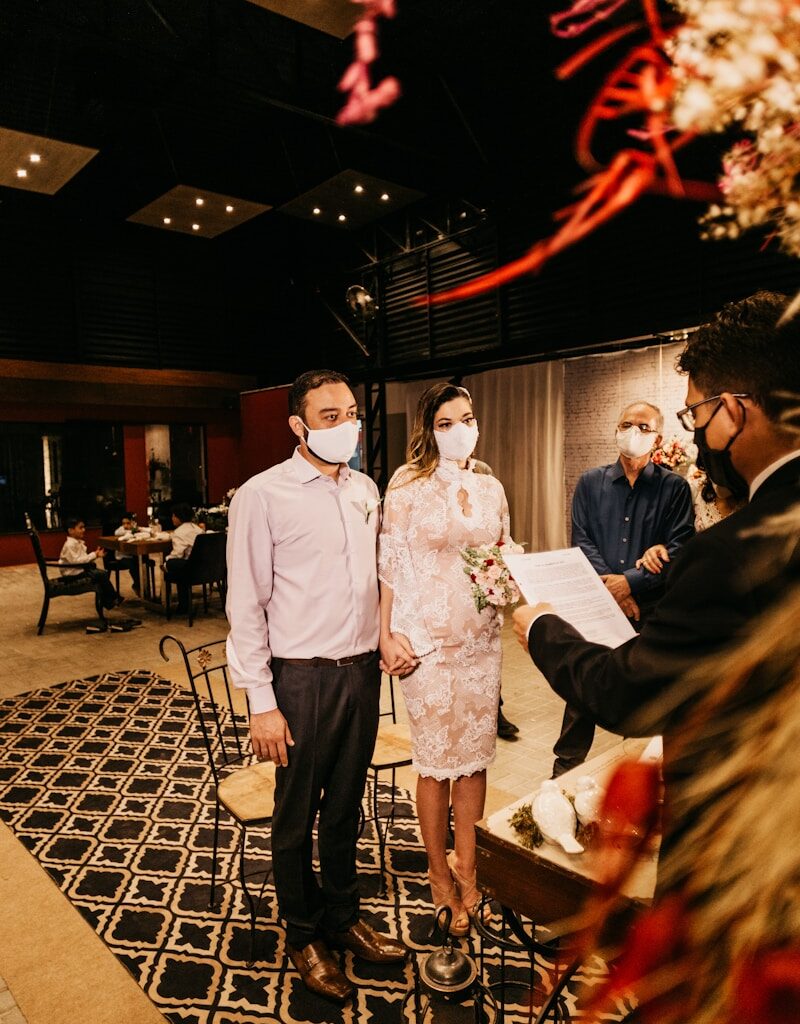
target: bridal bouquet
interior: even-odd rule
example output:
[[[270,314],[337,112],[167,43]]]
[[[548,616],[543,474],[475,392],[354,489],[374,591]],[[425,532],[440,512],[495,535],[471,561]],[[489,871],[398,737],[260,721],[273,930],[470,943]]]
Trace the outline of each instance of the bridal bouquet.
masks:
[[[653,463],[662,465],[674,471],[683,466],[687,466],[692,461],[690,450],[693,446],[689,446],[683,441],[677,437],[672,437],[669,441],[663,442],[661,446],[653,451],[652,458]]]
[[[501,607],[517,602],[520,597],[519,589],[511,577],[502,555],[502,549],[515,553],[522,553],[522,546],[514,544],[505,545],[502,541],[494,545],[482,545],[463,549],[460,553],[466,564],[464,570],[471,582],[472,593],[476,608],[480,612],[488,606]]]

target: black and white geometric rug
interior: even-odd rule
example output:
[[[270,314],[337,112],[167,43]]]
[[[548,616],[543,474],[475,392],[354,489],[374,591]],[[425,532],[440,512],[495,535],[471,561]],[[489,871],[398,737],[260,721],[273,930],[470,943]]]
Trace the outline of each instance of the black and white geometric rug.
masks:
[[[208,909],[214,806],[211,777],[190,694],[149,672],[131,671],[78,680],[0,702],[0,816],[119,959],[162,1013],[175,1024],[263,1024],[267,1021],[345,1024],[401,1024],[401,1002],[412,980],[409,966],[372,966],[345,955],[343,967],[358,991],[353,1004],[340,1009],[308,993],[286,959],[274,891],[268,884],[260,910],[257,961],[249,969],[249,917],[238,879],[237,828],[223,824],[220,834],[218,910]],[[387,853],[392,874],[387,895],[379,896],[378,843],[369,823],[358,847],[363,912],[378,928],[398,936],[421,955],[429,951],[431,915],[424,851],[408,804],[409,820],[394,824]],[[506,1021],[528,1021],[529,958],[513,952],[506,957],[505,978],[521,982],[514,1005],[506,1005]],[[248,830],[248,850],[269,859],[269,831]],[[485,949],[485,981],[499,981],[498,951]],[[562,1009],[569,1019],[581,1019],[573,995],[568,992]],[[535,981],[540,991],[550,987],[546,966],[537,965]],[[601,962],[580,977],[591,986],[604,975]],[[471,1011],[449,1008],[448,1021],[472,1019]]]

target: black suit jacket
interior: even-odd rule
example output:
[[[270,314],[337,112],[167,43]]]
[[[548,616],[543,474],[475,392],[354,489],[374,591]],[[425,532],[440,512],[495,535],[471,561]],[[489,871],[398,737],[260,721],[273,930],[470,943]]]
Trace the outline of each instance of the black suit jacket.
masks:
[[[761,485],[748,506],[698,535],[684,546],[673,562],[662,599],[638,636],[615,649],[588,642],[558,615],[544,615],[533,622],[529,635],[529,650],[534,661],[556,693],[610,731],[625,735],[632,715],[666,689],[698,661],[727,647],[793,582],[800,580],[800,527],[796,523],[791,536],[741,536],[800,502],[800,458],[782,466]],[[676,723],[671,719],[654,723],[665,733]]]

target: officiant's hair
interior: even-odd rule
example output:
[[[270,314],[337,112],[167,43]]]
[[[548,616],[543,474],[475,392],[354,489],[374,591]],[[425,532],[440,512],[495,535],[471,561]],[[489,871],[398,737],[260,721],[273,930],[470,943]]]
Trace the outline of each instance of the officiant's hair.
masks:
[[[690,375],[694,384],[702,393],[711,396],[727,391],[747,393],[776,427],[797,422],[791,415],[797,404],[797,396],[800,391],[800,315],[792,314],[793,301],[783,294],[762,290],[742,300],[726,304],[712,321],[699,327],[690,337],[677,362],[678,371]]]
[[[420,397],[407,450],[407,463],[409,470],[396,485],[403,485],[419,478],[431,476],[439,463],[439,453],[434,434],[434,421],[436,413],[443,404],[458,398],[464,398],[472,405],[472,399],[466,388],[449,383],[440,382],[431,386]]]

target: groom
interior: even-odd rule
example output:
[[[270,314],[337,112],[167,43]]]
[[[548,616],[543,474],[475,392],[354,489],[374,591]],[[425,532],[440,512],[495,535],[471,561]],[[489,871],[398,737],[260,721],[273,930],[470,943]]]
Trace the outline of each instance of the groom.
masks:
[[[385,963],[404,960],[405,946],[377,931],[360,918],[356,865],[356,846],[360,806],[378,727],[380,676],[378,648],[379,622],[376,547],[379,522],[377,485],[369,478],[347,467],[358,442],[357,403],[344,375],[319,369],[299,376],[289,391],[289,426],[300,442],[291,458],[249,479],[236,493],[229,510],[227,612],[231,628],[226,649],[234,684],[247,689],[253,750],[260,761],[271,760],[276,764],[275,808],[272,829],[273,868],[280,911],[285,920],[289,955],[309,990],[340,1003],[352,996],[352,988],[329,949],[343,946],[367,961]],[[317,813],[321,885],[312,868],[312,830]]]

